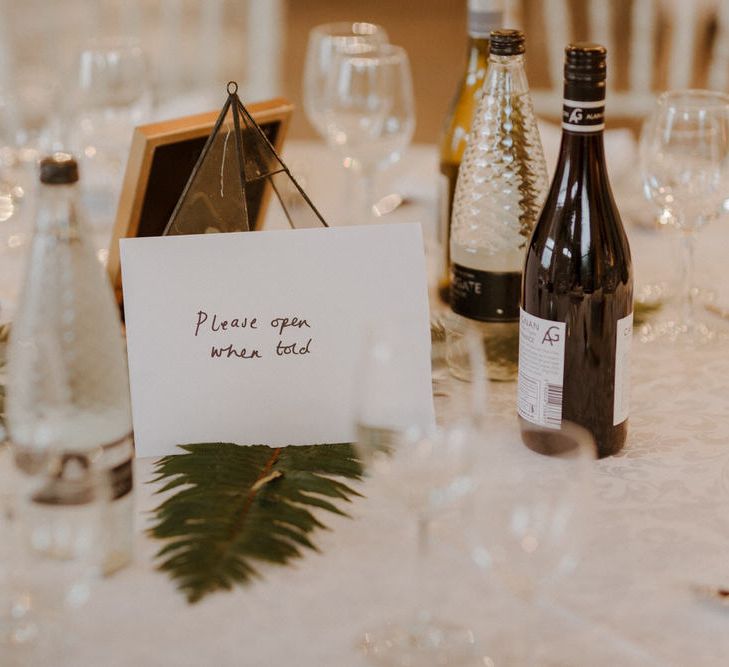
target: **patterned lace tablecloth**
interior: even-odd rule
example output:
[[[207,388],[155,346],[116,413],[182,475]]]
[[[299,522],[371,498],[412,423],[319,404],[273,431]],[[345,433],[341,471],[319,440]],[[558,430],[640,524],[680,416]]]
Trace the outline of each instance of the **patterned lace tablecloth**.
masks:
[[[588,545],[580,568],[561,589],[548,614],[555,626],[548,633],[557,648],[550,665],[635,665],[716,666],[729,664],[729,610],[702,600],[692,592],[691,584],[729,585],[729,340],[725,338],[705,347],[680,349],[661,344],[635,343],[633,361],[633,394],[628,443],[621,454],[595,463],[595,502]],[[145,535],[150,510],[160,501],[154,494],[151,459],[140,459],[135,462],[137,519],[135,563],[99,584],[86,607],[62,621],[64,634],[75,640],[53,656],[52,665],[123,667],[136,664],[157,666],[352,667],[366,664],[354,647],[366,628],[402,614],[410,605],[414,546],[413,518],[375,482],[364,485],[366,496],[351,506],[352,518],[326,517],[331,530],[315,535],[321,554],[310,553],[290,568],[262,567],[263,578],[246,588],[215,596],[189,607],[167,578],[154,570],[154,554],[160,546]],[[433,552],[419,579],[423,594],[440,615],[470,626],[487,656],[496,637],[519,626],[524,609],[496,592],[493,583],[472,564],[466,545],[472,526],[455,518],[436,526]],[[433,147],[416,147],[390,175],[390,187],[413,199],[391,219],[423,221],[428,237],[434,228],[436,155]],[[336,159],[319,146],[291,144],[287,155],[328,218],[337,217],[327,174],[336,173]],[[673,255],[665,249],[665,235],[630,228],[640,282],[661,281],[676,273]],[[704,240],[699,278],[716,287],[718,301],[723,299],[726,235],[721,220]],[[510,425],[514,447],[520,447],[514,417],[514,383],[490,386],[491,416]],[[0,665],[31,664],[27,654],[0,655]],[[434,373],[441,390],[459,390],[441,367]],[[473,501],[487,512],[484,495]],[[441,419],[452,419],[452,414],[441,407]]]
[[[724,339],[698,349],[680,349],[661,343],[635,343],[633,350],[633,385],[629,437],[622,453],[595,463],[593,514],[582,563],[560,597],[561,604],[609,635],[603,641],[623,646],[637,664],[678,665],[729,665],[729,609],[696,594],[695,586],[729,586],[729,341]],[[493,418],[512,418],[516,392],[513,384],[490,384]],[[611,660],[589,654],[592,658],[568,664],[611,664]],[[442,388],[447,389],[452,383],[441,369]],[[484,508],[489,500],[487,491],[482,494]]]

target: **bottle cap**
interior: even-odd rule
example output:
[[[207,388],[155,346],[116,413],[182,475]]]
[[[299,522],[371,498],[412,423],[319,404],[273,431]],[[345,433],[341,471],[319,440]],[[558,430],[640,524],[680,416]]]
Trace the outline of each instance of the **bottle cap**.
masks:
[[[584,42],[579,42],[568,45],[565,49],[565,59],[564,72],[565,80],[569,82],[588,83],[600,83],[606,81],[606,60],[607,52],[605,47],[599,44]]]
[[[61,152],[57,152],[41,160],[40,167],[40,182],[46,184],[71,184],[78,181],[78,166],[76,161],[71,154]]]
[[[511,56],[523,54],[525,51],[525,36],[522,31],[513,29],[499,29],[491,32],[490,37],[490,55]]]

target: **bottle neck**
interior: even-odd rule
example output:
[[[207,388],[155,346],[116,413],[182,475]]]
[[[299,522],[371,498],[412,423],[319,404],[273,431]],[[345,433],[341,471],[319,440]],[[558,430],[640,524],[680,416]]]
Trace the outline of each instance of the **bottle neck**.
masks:
[[[467,50],[467,72],[474,73],[481,69],[485,69],[488,62],[490,46],[490,40],[486,37],[474,37],[469,35]]]
[[[63,185],[50,185],[42,184],[39,189],[38,211],[36,216],[35,227],[36,234],[46,234],[51,233],[60,238],[69,239],[79,237],[78,204],[78,191],[75,184]]]
[[[570,193],[571,187],[570,182],[592,183],[608,190],[610,189],[606,164],[603,139],[605,95],[604,86],[576,86],[566,81],[563,105],[563,130],[559,156],[552,188],[558,188],[561,196],[574,196],[574,192]]]
[[[490,35],[491,31],[500,27],[503,22],[503,11],[498,1],[492,0],[469,0],[468,13],[468,71],[475,71],[481,67],[488,61],[490,46]]]
[[[587,86],[566,82],[564,87],[562,127],[565,134],[590,135],[597,133],[601,135],[605,125],[605,91],[604,84]]]
[[[522,95],[528,92],[528,84],[524,64],[524,54],[510,56],[490,55],[487,76],[484,86],[484,94],[490,96],[511,96]]]

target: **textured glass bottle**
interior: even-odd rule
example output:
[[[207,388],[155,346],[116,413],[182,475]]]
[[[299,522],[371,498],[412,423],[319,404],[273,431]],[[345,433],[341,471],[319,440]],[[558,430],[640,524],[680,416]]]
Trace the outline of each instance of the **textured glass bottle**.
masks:
[[[474,113],[481,95],[489,58],[489,36],[491,31],[502,25],[503,15],[503,0],[468,0],[468,44],[466,69],[456,91],[444,123],[440,141],[439,240],[444,250],[443,271],[439,283],[439,294],[444,301],[448,302],[450,287],[450,222],[454,195],[458,173],[471,129]]]
[[[109,283],[90,243],[86,240],[78,217],[77,164],[70,155],[59,153],[41,161],[41,183],[34,235],[18,311],[12,325],[8,353],[7,423],[17,462],[50,459],[58,461],[88,458],[91,451],[97,449],[109,489],[103,528],[104,569],[109,572],[130,560],[132,533],[132,462],[131,417],[127,366],[117,307]],[[63,513],[63,506],[79,502],[57,493],[48,505]],[[61,464],[56,475],[59,489],[63,488],[65,467]]]
[[[474,117],[473,126],[459,173],[452,214],[450,243],[452,280],[450,302],[453,314],[447,326],[447,358],[450,370],[457,377],[467,378],[462,331],[468,326],[476,326],[484,340],[488,378],[495,380],[515,380],[517,372],[519,303],[524,252],[546,194],[548,180],[545,162],[524,68],[524,34],[516,30],[499,30],[491,32],[491,56],[482,97]]]
[[[559,442],[563,419],[578,424],[592,433],[600,457],[614,454],[623,447],[627,433],[633,305],[633,272],[628,241],[610,189],[603,143],[606,67],[606,49],[600,45],[579,43],[566,47],[562,144],[553,182],[526,254],[521,317],[518,404],[523,440],[531,448],[544,451]],[[537,438],[527,422],[547,427]]]

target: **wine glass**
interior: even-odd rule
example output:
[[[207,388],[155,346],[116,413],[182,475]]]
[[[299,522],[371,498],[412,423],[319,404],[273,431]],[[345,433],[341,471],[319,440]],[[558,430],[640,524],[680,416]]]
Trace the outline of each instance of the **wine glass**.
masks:
[[[402,383],[396,381],[405,364],[410,363],[407,342],[393,332],[387,333],[380,330],[368,336],[359,378],[356,421],[358,435],[356,448],[367,477],[403,506],[415,518],[418,565],[414,570],[415,578],[411,599],[412,609],[404,617],[393,619],[378,627],[368,628],[360,645],[366,657],[375,664],[399,666],[452,664],[475,659],[475,643],[471,629],[434,616],[422,598],[422,564],[429,552],[431,521],[446,511],[457,511],[473,487],[471,459],[479,438],[480,410],[469,413],[468,418],[454,420],[447,426],[435,426],[429,418],[423,402],[431,399],[396,390]],[[473,386],[485,391],[482,383],[475,382]],[[474,390],[474,395],[485,396]]]
[[[359,222],[368,222],[373,214],[372,208],[375,201],[375,173],[399,160],[412,138],[415,126],[414,96],[409,60],[404,48],[388,44],[356,44],[337,51],[325,85],[324,100],[324,113],[327,141],[358,172],[361,185]]]
[[[103,466],[102,448],[75,451],[13,444],[10,449],[12,460],[12,499],[5,498],[5,519],[10,544],[5,546],[10,553],[8,560],[12,578],[7,595],[10,604],[3,604],[9,612],[2,640],[8,649],[26,650],[27,645],[35,645],[36,652],[58,655],[73,638],[74,632],[67,632],[74,619],[68,614],[87,602],[94,580],[100,575],[104,544],[104,519],[111,494],[108,472]]]
[[[303,92],[305,112],[308,120],[321,136],[326,139],[325,99],[324,101],[325,86],[337,52],[354,45],[371,44],[385,44],[389,41],[387,34],[381,26],[365,22],[339,22],[315,26],[309,34],[304,71],[304,85]]]
[[[11,249],[21,248],[29,238],[31,216],[18,214],[24,202],[32,201],[32,193],[37,183],[37,160],[58,144],[61,115],[58,111],[60,86],[47,72],[29,69],[9,78],[0,89],[0,221],[2,225],[2,244]]]
[[[134,127],[148,121],[152,111],[152,95],[149,80],[149,72],[146,54],[136,39],[118,36],[91,39],[79,53],[74,115],[75,121],[71,130],[71,149],[79,156],[84,175],[84,199],[89,212],[90,229],[98,253],[106,252]]]
[[[646,196],[660,208],[662,222],[675,226],[680,231],[683,251],[682,288],[677,311],[661,322],[657,322],[645,339],[658,338],[687,343],[700,343],[714,338],[716,333],[698,314],[695,305],[697,292],[694,282],[694,251],[697,232],[708,222],[718,217],[729,192],[729,95],[707,90],[681,90],[663,93],[658,99],[653,111],[642,129],[640,148],[642,174]]]
[[[382,26],[366,22],[336,22],[316,26],[309,33],[304,72],[303,96],[305,113],[310,123],[326,142],[327,137],[325,113],[325,86],[337,53],[342,50],[355,45],[371,44],[375,45],[388,43],[388,35]],[[345,158],[342,162],[345,177],[342,195],[342,208],[346,208],[352,200],[353,186],[352,161]]]
[[[479,488],[473,499],[473,505],[489,511],[473,511],[470,522],[473,561],[489,576],[494,576],[508,592],[522,602],[527,612],[523,615],[522,638],[509,638],[509,664],[544,664],[535,658],[539,651],[538,630],[538,607],[554,584],[570,574],[578,563],[589,515],[592,471],[596,450],[594,439],[586,429],[565,421],[558,431],[522,421],[522,444],[512,425],[494,429],[477,462]],[[512,655],[521,649],[522,655]]]

